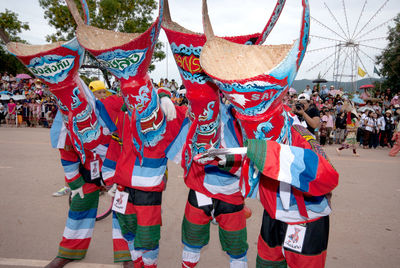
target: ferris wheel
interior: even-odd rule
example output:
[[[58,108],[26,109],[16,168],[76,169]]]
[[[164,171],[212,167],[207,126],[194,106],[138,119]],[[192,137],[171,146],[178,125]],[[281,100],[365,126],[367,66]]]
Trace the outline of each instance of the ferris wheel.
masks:
[[[335,1],[329,1],[330,7],[324,2],[324,10],[311,17],[312,21],[312,25],[310,37],[311,41],[307,51],[308,58],[316,59],[306,66],[306,72],[319,71],[319,77],[334,81],[335,87],[339,87],[343,82],[351,82],[353,92],[357,87],[357,80],[359,72],[365,72],[366,77],[372,78],[373,74],[373,69],[376,61],[375,57],[381,53],[386,45],[386,34],[382,32],[382,27],[389,24],[395,17],[383,18],[382,12],[387,6],[389,0],[385,0],[380,6],[372,7],[367,4],[367,0],[362,5],[362,0],[351,1],[350,4],[358,2],[360,7],[357,12],[353,12],[353,7],[350,15],[346,5],[345,0],[337,0]],[[325,13],[326,16],[320,17]],[[333,5],[336,9],[331,8]]]

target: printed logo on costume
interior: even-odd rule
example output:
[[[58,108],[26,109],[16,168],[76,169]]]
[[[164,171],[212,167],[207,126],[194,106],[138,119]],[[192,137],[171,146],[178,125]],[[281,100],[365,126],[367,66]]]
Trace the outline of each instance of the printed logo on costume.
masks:
[[[202,48],[201,46],[193,47],[193,45],[187,46],[183,44],[178,46],[174,43],[171,43],[171,49],[172,51],[179,70],[183,78],[183,79],[191,81],[192,83],[197,82],[195,83],[203,84],[211,80],[204,72],[200,64],[200,59],[199,59]]]
[[[299,225],[289,225],[288,224],[284,242],[284,246],[285,248],[293,250],[297,252],[301,252],[304,243],[304,239],[306,231],[306,227]]]
[[[138,68],[145,58],[145,55],[148,48],[140,50],[131,50],[127,51],[119,49],[103,53],[96,58],[106,66],[109,71],[119,78],[127,79],[136,75]]]
[[[75,56],[69,55],[65,56],[55,55],[45,55],[47,56],[33,58],[27,66],[30,71],[36,76],[44,80],[49,83],[58,83],[66,79],[69,71],[73,68],[74,64]]]

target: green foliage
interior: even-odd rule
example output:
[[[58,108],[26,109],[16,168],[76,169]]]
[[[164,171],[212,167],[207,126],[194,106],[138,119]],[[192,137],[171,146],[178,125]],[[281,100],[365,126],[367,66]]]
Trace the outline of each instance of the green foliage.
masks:
[[[6,33],[11,41],[21,42],[26,43],[26,41],[21,39],[18,35],[23,30],[30,30],[28,23],[19,21],[17,14],[7,9],[5,11],[0,13],[0,29]],[[15,75],[18,73],[29,73],[26,67],[21,63],[12,55],[7,52],[4,42],[0,39],[0,73],[7,72]]]
[[[0,13],[0,29],[4,30],[8,35],[11,41],[18,41],[18,42],[22,41],[17,35],[23,31],[21,30],[28,30],[30,29],[28,23],[19,21],[18,19],[18,15],[10,10],[6,9],[5,12]],[[4,44],[2,40],[2,44]]]
[[[157,1],[153,0],[87,0],[90,14],[90,24],[95,27],[122,32],[135,33],[140,33],[146,31],[153,21],[152,14],[157,7]],[[73,39],[76,25],[64,1],[54,0],[39,0],[39,3],[45,11],[45,17],[51,25],[57,29],[55,34],[46,36],[47,41],[53,41],[68,40]],[[162,50],[162,44],[158,42],[153,57],[153,61],[160,61],[165,58],[165,54]],[[81,5],[79,0],[74,0],[81,14],[82,18],[84,17]],[[150,69],[155,69],[152,65]]]
[[[93,80],[84,75],[80,75],[80,78],[84,81],[86,85],[89,85],[90,82],[93,81]]]
[[[391,88],[393,92],[398,92],[400,89],[400,15],[399,13],[395,19],[395,27],[389,27],[389,33],[387,39],[389,43],[383,51],[381,55],[377,56],[377,64],[380,64],[381,68],[380,72],[384,79],[382,86],[382,88]]]

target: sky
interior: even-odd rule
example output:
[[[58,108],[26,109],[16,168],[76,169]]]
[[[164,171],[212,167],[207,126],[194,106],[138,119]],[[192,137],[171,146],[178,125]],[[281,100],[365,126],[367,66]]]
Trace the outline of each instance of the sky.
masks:
[[[319,74],[328,80],[333,80],[333,71],[334,61],[339,63],[337,74],[341,74],[343,80],[350,79],[345,76],[351,74],[350,61],[352,54],[346,48],[340,51],[339,61],[335,61],[335,45],[340,41],[349,41],[354,33],[361,32],[355,41],[361,41],[360,51],[358,51],[357,65],[367,72],[367,76],[378,77],[373,72],[374,64],[373,60],[387,44],[386,39],[368,40],[374,38],[386,37],[388,26],[394,26],[393,22],[380,26],[389,19],[395,17],[400,11],[400,0],[368,0],[310,0],[310,14],[315,20],[311,20],[311,38],[307,53],[296,79],[315,79]],[[208,5],[210,18],[215,34],[221,36],[230,36],[253,33],[261,31],[272,13],[276,0],[209,0]],[[54,28],[50,27],[44,17],[44,11],[40,6],[37,0],[0,0],[0,12],[4,12],[6,8],[17,13],[19,20],[29,23],[30,30],[22,32],[19,36],[32,44],[46,44],[45,36],[54,32]],[[291,43],[299,37],[301,15],[302,9],[300,0],[287,0],[283,11],[278,22],[268,38],[265,44],[280,44]],[[201,0],[169,0],[172,19],[187,29],[197,32],[202,32],[201,7]],[[156,70],[149,75],[156,81],[166,77],[180,81],[180,77],[165,34],[162,30],[159,37],[159,41],[163,42],[167,58],[156,64]],[[387,2],[379,13],[370,21],[374,14],[386,2]],[[360,18],[360,14],[365,2],[367,3]],[[327,26],[328,28],[321,26],[319,22]],[[353,31],[358,23],[357,30]]]

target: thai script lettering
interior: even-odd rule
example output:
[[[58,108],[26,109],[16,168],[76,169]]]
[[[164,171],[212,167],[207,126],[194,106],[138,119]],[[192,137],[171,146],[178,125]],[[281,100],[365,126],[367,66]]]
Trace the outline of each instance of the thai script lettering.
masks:
[[[33,66],[29,68],[32,73],[36,75],[45,76],[53,76],[57,73],[59,73],[63,71],[64,70],[69,69],[74,60],[75,59],[64,59],[59,61],[50,63],[44,63],[43,65],[39,66]]]

